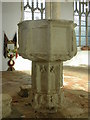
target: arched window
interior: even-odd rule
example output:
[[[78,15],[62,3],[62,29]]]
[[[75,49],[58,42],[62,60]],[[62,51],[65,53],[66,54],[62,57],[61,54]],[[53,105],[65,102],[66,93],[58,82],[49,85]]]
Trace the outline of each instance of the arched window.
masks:
[[[24,0],[24,20],[34,20],[41,19],[45,19],[45,0]]]
[[[90,46],[90,1],[86,0],[80,0],[82,1],[76,0],[74,2],[74,21],[77,25],[76,29],[75,27],[76,34],[77,46]]]

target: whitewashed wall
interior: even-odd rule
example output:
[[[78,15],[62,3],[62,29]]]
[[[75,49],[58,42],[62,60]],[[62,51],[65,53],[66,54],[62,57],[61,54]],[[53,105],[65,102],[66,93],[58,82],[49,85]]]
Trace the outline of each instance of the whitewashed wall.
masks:
[[[19,2],[2,2],[2,34],[3,36],[4,32],[6,33],[9,39],[9,40],[13,39],[13,37],[15,33],[16,31],[17,33],[17,25],[20,21],[21,17],[21,3]],[[2,57],[2,69],[3,71],[7,70],[8,66],[7,65],[7,60],[9,59],[5,59],[3,55]],[[4,39],[5,38],[2,38],[2,44]],[[3,47],[3,44],[2,45]]]
[[[60,15],[60,19],[69,20],[73,20],[74,16],[73,18],[73,2],[61,2],[60,5],[61,3],[60,8],[60,12],[61,10]]]

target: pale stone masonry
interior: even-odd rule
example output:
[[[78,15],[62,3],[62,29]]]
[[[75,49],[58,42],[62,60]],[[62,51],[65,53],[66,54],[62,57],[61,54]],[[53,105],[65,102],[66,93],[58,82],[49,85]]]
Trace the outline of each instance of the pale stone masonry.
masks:
[[[33,61],[32,64],[32,85],[33,97],[32,104],[35,110],[43,112],[56,112],[60,106],[61,92],[60,86],[61,88],[63,84],[63,61],[65,61],[71,59],[76,53],[77,52],[76,47],[76,41],[74,29],[75,25],[74,25],[73,21],[61,20],[60,21],[58,16],[60,12],[58,12],[59,7],[60,7],[57,3],[53,3],[50,5],[48,5],[52,3],[47,3],[49,4],[46,4],[46,18],[48,19],[42,20],[38,20],[34,21],[32,20],[28,21],[24,21],[18,24],[18,28],[19,33],[18,38],[19,36],[19,54],[23,57],[27,59],[29,59]],[[54,7],[56,11],[53,11],[52,7]],[[49,14],[48,12],[49,10]]]

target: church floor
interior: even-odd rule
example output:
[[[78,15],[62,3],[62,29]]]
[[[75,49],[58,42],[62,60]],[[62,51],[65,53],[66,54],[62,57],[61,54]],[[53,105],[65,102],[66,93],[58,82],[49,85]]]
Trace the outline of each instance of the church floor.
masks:
[[[86,68],[70,67],[66,66],[68,67],[64,67],[64,85],[61,91],[62,91],[61,97],[62,96],[61,102],[61,106],[57,113],[53,114],[49,113],[49,114],[36,113],[38,112],[34,111],[30,103],[31,96],[27,97],[29,98],[24,98],[19,96],[18,93],[20,90],[20,86],[23,85],[27,84],[31,84],[31,78],[29,74],[27,73],[22,72],[18,71],[10,72],[2,72],[2,93],[6,93],[12,96],[12,114],[8,117],[11,118],[88,118],[88,83],[89,81],[88,76],[89,78],[88,69],[85,67]]]

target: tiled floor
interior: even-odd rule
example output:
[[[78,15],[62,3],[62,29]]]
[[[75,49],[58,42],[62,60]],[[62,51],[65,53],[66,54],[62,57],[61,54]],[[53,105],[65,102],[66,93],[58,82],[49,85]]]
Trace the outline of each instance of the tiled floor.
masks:
[[[11,116],[9,117],[23,117],[27,118],[38,117],[50,117],[54,118],[58,117],[59,118],[63,117],[68,118],[87,118],[88,116],[88,69],[86,68],[68,67],[64,67],[64,85],[61,91],[62,91],[61,94],[62,98],[60,102],[61,102],[61,106],[58,113],[54,114],[47,114],[42,115],[37,113],[37,115],[32,108],[28,103],[30,103],[30,97],[28,98],[22,98],[16,93],[18,93],[20,89],[19,87],[24,84],[31,84],[31,78],[29,74],[18,71],[12,72],[2,72],[2,91],[3,93],[7,93],[12,96],[13,101],[12,102],[12,106],[13,112]]]

